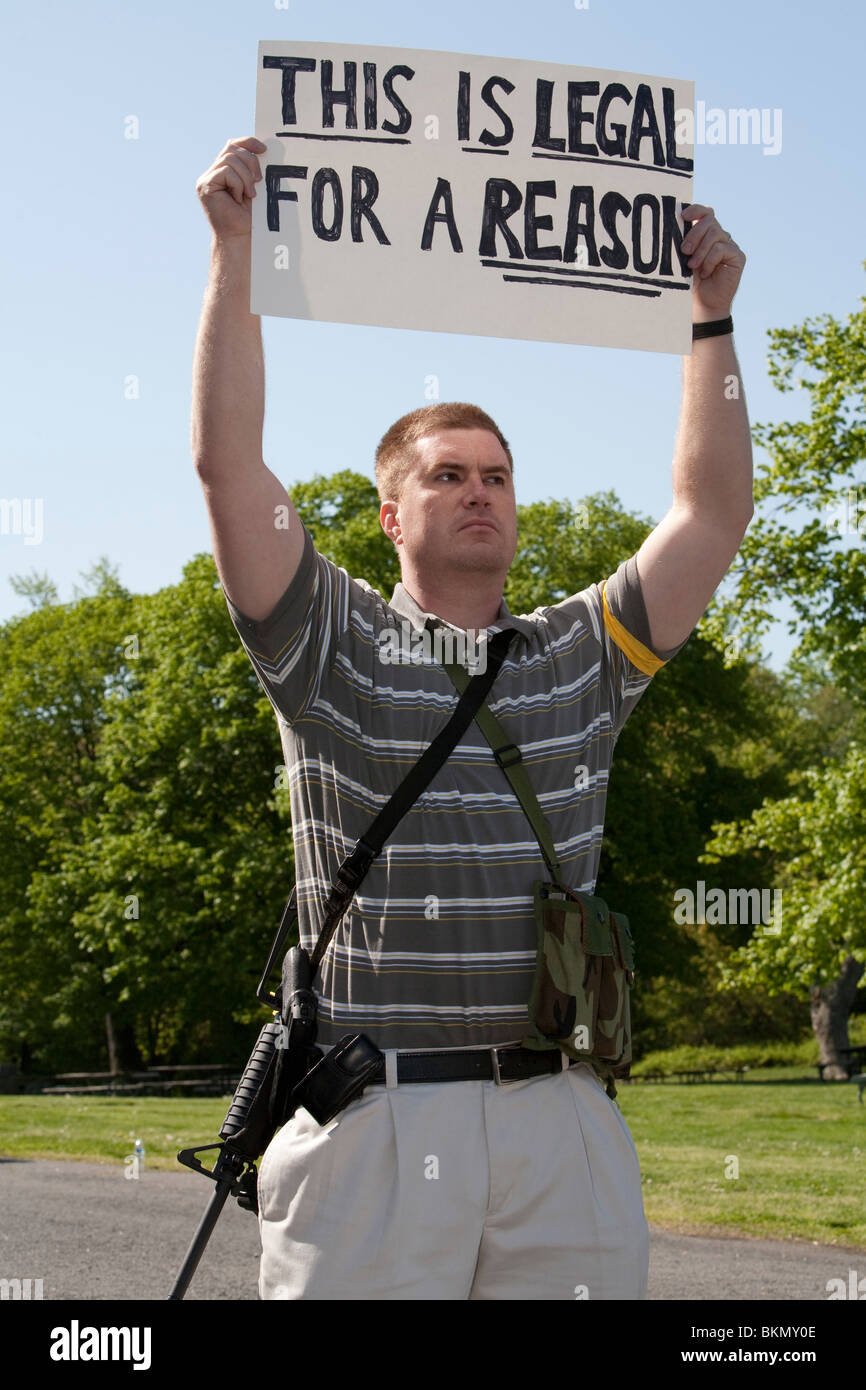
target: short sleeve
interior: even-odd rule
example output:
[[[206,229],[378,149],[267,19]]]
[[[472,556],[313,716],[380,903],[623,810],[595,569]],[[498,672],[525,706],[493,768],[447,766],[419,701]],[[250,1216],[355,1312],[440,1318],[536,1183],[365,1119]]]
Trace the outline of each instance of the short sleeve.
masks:
[[[261,684],[278,716],[290,725],[300,719],[316,699],[325,674],[333,662],[349,622],[350,606],[373,601],[370,587],[350,578],[347,572],[316,551],[310,532],[304,527],[304,546],[298,570],[271,612],[263,620],[254,620],[245,615],[223,591],[230,617]]]
[[[618,733],[654,675],[681,650],[688,638],[674,647],[663,651],[652,646],[649,622],[635,556],[633,555],[620,565],[613,575],[600,586],[601,612],[614,704],[614,725]]]
[[[684,643],[665,652],[652,647],[647,613],[634,555],[628,558],[603,584],[594,584],[554,606],[537,610],[533,616],[543,622],[550,634],[550,649],[556,660],[558,682],[565,685],[590,679],[597,683],[605,722],[615,738],[657,671],[680,650]]]

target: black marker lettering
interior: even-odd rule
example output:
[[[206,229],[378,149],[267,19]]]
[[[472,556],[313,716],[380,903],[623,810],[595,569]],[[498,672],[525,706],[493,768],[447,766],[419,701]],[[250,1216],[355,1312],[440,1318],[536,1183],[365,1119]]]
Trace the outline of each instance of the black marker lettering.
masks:
[[[488,79],[483,86],[481,94],[482,100],[501,119],[503,126],[503,133],[499,136],[495,136],[486,129],[482,132],[479,138],[479,143],[490,146],[501,146],[509,144],[513,136],[514,127],[510,118],[497,103],[493,95],[493,88],[498,85],[509,95],[514,89],[514,84],[504,78],[495,76]]]
[[[318,170],[313,179],[311,190],[311,206],[313,230],[320,239],[327,241],[339,240],[342,228],[343,208],[343,196],[339,177],[333,168],[323,168]],[[324,192],[326,187],[330,188],[333,200],[333,212],[330,226],[325,224],[323,213]]]
[[[578,238],[583,235],[586,245],[589,265],[596,266],[600,264],[594,230],[594,191],[592,186],[572,186],[569,205],[566,235],[562,258],[564,262],[573,262],[576,258],[576,253]],[[580,221],[580,212],[586,206],[586,221]]]
[[[496,257],[496,230],[502,231],[511,258],[523,258],[523,254],[516,236],[506,225],[507,221],[521,206],[522,196],[516,185],[507,179],[489,178],[486,183],[479,250],[479,255],[486,257]]]
[[[280,181],[284,178],[306,179],[308,170],[305,166],[268,165],[265,169],[267,225],[270,231],[280,231],[280,201],[298,201],[297,192],[280,188]]]
[[[551,138],[550,131],[552,98],[554,82],[542,79],[537,79],[536,88],[536,127],[533,141],[533,145],[543,149],[555,150],[564,152],[566,147],[564,138]]]
[[[676,126],[674,96],[673,88],[662,88],[667,163],[669,168],[693,171],[693,158],[681,157],[676,154]]]
[[[459,75],[457,109],[457,124],[458,140],[462,142],[468,142],[470,138],[470,90],[471,76],[469,72],[460,70]]]
[[[366,130],[375,130],[377,123],[377,101],[376,64],[372,62],[364,62],[363,66],[364,76],[364,122]]]
[[[553,220],[552,215],[536,216],[535,197],[556,197],[556,184],[554,180],[547,181],[531,181],[527,183],[524,210],[524,243],[527,258],[543,260],[561,260],[561,246],[538,247],[537,230],[553,230]]]
[[[640,194],[634,200],[632,208],[632,262],[635,269],[642,273],[647,274],[655,270],[659,255],[660,209],[657,198],[649,194]],[[642,252],[642,225],[644,208],[650,208],[652,218],[651,251],[650,260],[644,260]]]
[[[296,124],[295,93],[295,72],[313,72],[316,67],[316,60],[308,58],[284,57],[263,55],[263,69],[282,69],[282,122],[286,125]]]
[[[437,222],[443,222],[448,228],[453,251],[462,252],[463,248],[454,216],[452,192],[450,182],[440,176],[429,206],[422,233],[421,250],[429,250],[432,245],[434,226]],[[440,201],[444,205],[443,210],[439,211]]]
[[[362,242],[361,220],[362,216],[366,217],[378,243],[384,245],[391,245],[377,217],[371,210],[379,192],[378,178],[373,171],[362,166],[353,166],[352,175],[351,212],[350,216],[352,240],[356,242]]]
[[[602,223],[611,239],[612,247],[601,247],[600,257],[610,269],[619,270],[624,269],[628,264],[628,251],[616,232],[616,217],[619,212],[628,217],[632,204],[621,194],[611,191],[602,196],[599,211]]]
[[[613,134],[612,137],[605,124],[608,114],[608,109],[612,101],[620,99],[629,104],[632,99],[631,93],[623,84],[613,83],[606,86],[598,106],[596,121],[596,139],[599,147],[604,155],[626,158],[626,125],[617,123],[609,127]]]
[[[333,90],[333,64],[331,60],[323,59],[321,66],[322,125],[326,130],[335,126],[334,109],[335,104],[346,105],[346,129],[357,129],[356,91],[357,65],[354,61],[344,61],[344,90],[338,91]]]
[[[385,120],[382,124],[382,128],[392,134],[404,134],[410,129],[412,118],[411,113],[393,89],[393,78],[400,75],[410,81],[416,73],[412,68],[405,65],[396,65],[388,70],[383,79],[384,94],[394,107],[399,119],[397,123]]]
[[[666,162],[653,102],[652,91],[648,84],[640,83],[637,89],[628,150],[628,159],[640,162],[640,146],[643,139],[649,136],[653,143],[653,163],[662,167]]]
[[[593,113],[582,111],[582,101],[584,96],[599,95],[599,83],[592,81],[569,81],[567,101],[568,135],[568,152],[597,156],[599,148],[593,143],[584,144],[581,139],[581,124],[586,123],[592,124],[594,117]]]
[[[672,275],[671,246],[675,248],[679,262],[681,274],[688,278],[692,273],[681,250],[684,233],[680,228],[677,221],[676,198],[671,195],[662,196],[662,240],[659,272],[664,275]],[[683,202],[680,211],[685,207]]]

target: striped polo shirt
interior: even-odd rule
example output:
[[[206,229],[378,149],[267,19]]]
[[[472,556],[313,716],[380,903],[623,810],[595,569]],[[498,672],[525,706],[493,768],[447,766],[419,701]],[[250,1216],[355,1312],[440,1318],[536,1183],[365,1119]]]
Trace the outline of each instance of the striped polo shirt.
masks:
[[[539,846],[518,801],[475,721],[374,861],[329,945],[316,978],[320,1044],[331,1045],[346,1033],[364,1032],[382,1049],[452,1048],[517,1042],[525,1034],[535,961],[534,882],[548,876]],[[311,951],[336,869],[452,714],[459,696],[440,660],[453,658],[413,635],[443,627],[442,620],[423,611],[399,582],[390,601],[316,551],[307,528],[300,569],[267,618],[253,622],[225,596],[231,619],[276,714],[290,789],[300,940]],[[595,890],[612,753],[619,733],[654,673],[680,648],[662,654],[653,649],[634,555],[604,582],[526,616],[511,615],[504,601],[488,634],[509,627],[517,633],[486,703],[522,753],[524,765],[549,824],[566,885],[589,892]],[[394,661],[394,635],[409,633],[412,659]]]

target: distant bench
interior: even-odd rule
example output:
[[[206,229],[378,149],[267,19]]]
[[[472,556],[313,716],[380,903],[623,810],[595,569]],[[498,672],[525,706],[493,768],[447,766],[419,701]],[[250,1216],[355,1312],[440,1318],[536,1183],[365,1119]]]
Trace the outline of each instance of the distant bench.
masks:
[[[649,1072],[630,1076],[629,1080],[637,1082],[662,1083],[670,1081],[686,1083],[698,1083],[730,1078],[734,1080],[740,1080],[744,1074],[751,1069],[747,1066],[722,1068],[706,1068],[665,1072]]]
[[[844,1049],[839,1049],[839,1055],[847,1072],[848,1079],[853,1080],[858,1079],[857,1074],[863,1072],[866,1067],[866,1046],[862,1045],[856,1047]],[[820,1080],[824,1079],[824,1070],[831,1064],[819,1063],[817,1065]]]
[[[60,1085],[42,1087],[39,1093],[45,1095],[104,1095],[119,1096],[132,1095],[141,1096],[168,1095],[176,1090],[202,1096],[221,1096],[230,1094],[236,1087],[239,1077],[232,1080],[191,1080],[153,1081],[134,1083],[105,1084],[86,1086]]]
[[[220,1096],[234,1092],[240,1078],[240,1070],[225,1064],[157,1065],[140,1072],[83,1072],[59,1073],[30,1084],[26,1090],[47,1095],[103,1095],[126,1096],[168,1095],[173,1092],[205,1096]]]

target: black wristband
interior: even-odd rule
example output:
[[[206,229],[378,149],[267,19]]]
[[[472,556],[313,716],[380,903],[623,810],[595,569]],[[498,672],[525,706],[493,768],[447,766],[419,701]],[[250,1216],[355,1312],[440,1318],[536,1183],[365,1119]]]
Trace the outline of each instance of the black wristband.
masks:
[[[733,318],[729,315],[727,318],[718,320],[694,324],[692,334],[693,340],[732,333],[733,329]]]

